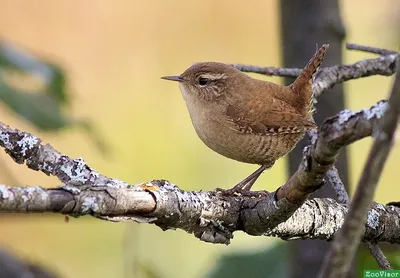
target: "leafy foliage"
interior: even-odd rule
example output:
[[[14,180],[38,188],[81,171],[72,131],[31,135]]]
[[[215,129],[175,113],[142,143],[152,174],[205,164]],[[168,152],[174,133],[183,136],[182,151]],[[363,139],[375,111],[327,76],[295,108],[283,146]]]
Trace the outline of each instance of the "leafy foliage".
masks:
[[[101,151],[105,150],[104,142],[102,141],[90,122],[80,119],[75,119],[65,111],[70,101],[70,95],[66,87],[66,76],[64,72],[60,67],[45,60],[41,60],[6,42],[0,40],[0,102],[4,103],[10,110],[36,127],[45,131],[54,131],[74,125],[79,127],[89,134]],[[40,80],[43,85],[40,92],[17,88],[7,81],[7,74],[15,73],[31,76]]]
[[[272,277],[277,278],[282,277],[289,277],[288,257],[289,245],[284,242],[275,245],[271,248],[254,253],[243,253],[224,255],[216,265],[216,267],[206,277],[215,278],[248,277],[261,278]]]

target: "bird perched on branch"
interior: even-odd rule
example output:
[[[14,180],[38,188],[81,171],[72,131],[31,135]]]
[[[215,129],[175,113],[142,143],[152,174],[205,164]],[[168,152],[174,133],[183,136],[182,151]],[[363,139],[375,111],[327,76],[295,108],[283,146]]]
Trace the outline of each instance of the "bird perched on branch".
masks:
[[[288,86],[284,86],[261,80],[255,79],[243,73],[231,65],[214,62],[203,62],[194,64],[179,76],[166,76],[161,78],[178,82],[185,101],[194,127],[198,136],[209,148],[226,157],[242,162],[261,165],[261,167],[231,189],[225,191],[226,195],[238,192],[248,194],[253,184],[263,171],[273,166],[276,160],[291,151],[303,137],[307,131],[316,127],[313,117],[313,99],[312,86],[315,74],[321,64],[329,46],[325,43],[314,55],[294,82]]]

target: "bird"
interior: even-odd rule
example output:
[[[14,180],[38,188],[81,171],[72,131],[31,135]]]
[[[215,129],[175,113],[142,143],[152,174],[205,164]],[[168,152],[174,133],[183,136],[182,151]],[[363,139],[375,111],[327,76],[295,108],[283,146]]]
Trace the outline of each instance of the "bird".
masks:
[[[253,185],[264,170],[271,168],[278,159],[289,153],[304,136],[308,130],[318,128],[313,118],[313,97],[312,86],[317,71],[322,63],[330,44],[324,44],[315,53],[292,84],[285,86],[262,80],[256,79],[242,72],[232,65],[218,62],[201,62],[193,64],[180,75],[176,76],[163,76],[162,79],[178,82],[194,128],[198,136],[204,144],[214,151],[228,158],[245,163],[261,165],[258,169],[233,187],[223,192],[228,195],[250,193]]]

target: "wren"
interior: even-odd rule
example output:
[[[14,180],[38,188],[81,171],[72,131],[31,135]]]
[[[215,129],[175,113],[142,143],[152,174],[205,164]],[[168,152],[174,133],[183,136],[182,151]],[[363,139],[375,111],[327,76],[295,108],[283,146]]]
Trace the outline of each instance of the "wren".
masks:
[[[166,76],[161,78],[178,82],[189,112],[192,123],[198,136],[209,148],[226,157],[242,162],[262,165],[257,170],[225,193],[232,194],[236,192],[249,192],[253,184],[264,170],[272,167],[276,160],[290,152],[304,136],[307,131],[316,127],[313,117],[313,99],[312,86],[315,75],[330,45],[324,44],[314,55],[294,82],[288,86],[284,86],[261,80],[255,79],[243,73],[231,65],[215,62],[203,62],[194,64],[179,76]]]

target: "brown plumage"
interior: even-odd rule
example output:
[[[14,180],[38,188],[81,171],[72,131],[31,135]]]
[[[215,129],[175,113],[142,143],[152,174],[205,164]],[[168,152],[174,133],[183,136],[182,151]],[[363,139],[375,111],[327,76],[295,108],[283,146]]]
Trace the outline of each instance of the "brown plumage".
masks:
[[[291,151],[308,130],[316,127],[312,114],[313,101],[312,86],[314,76],[322,62],[329,45],[323,45],[314,55],[305,67],[297,79],[290,86],[284,86],[252,78],[230,65],[214,62],[205,62],[194,64],[179,76],[167,76],[162,78],[169,80],[178,81],[194,127],[199,137],[209,148],[226,157],[243,162],[262,165],[258,170],[233,188],[234,192],[242,189],[249,190],[263,170],[271,167],[277,159]]]

